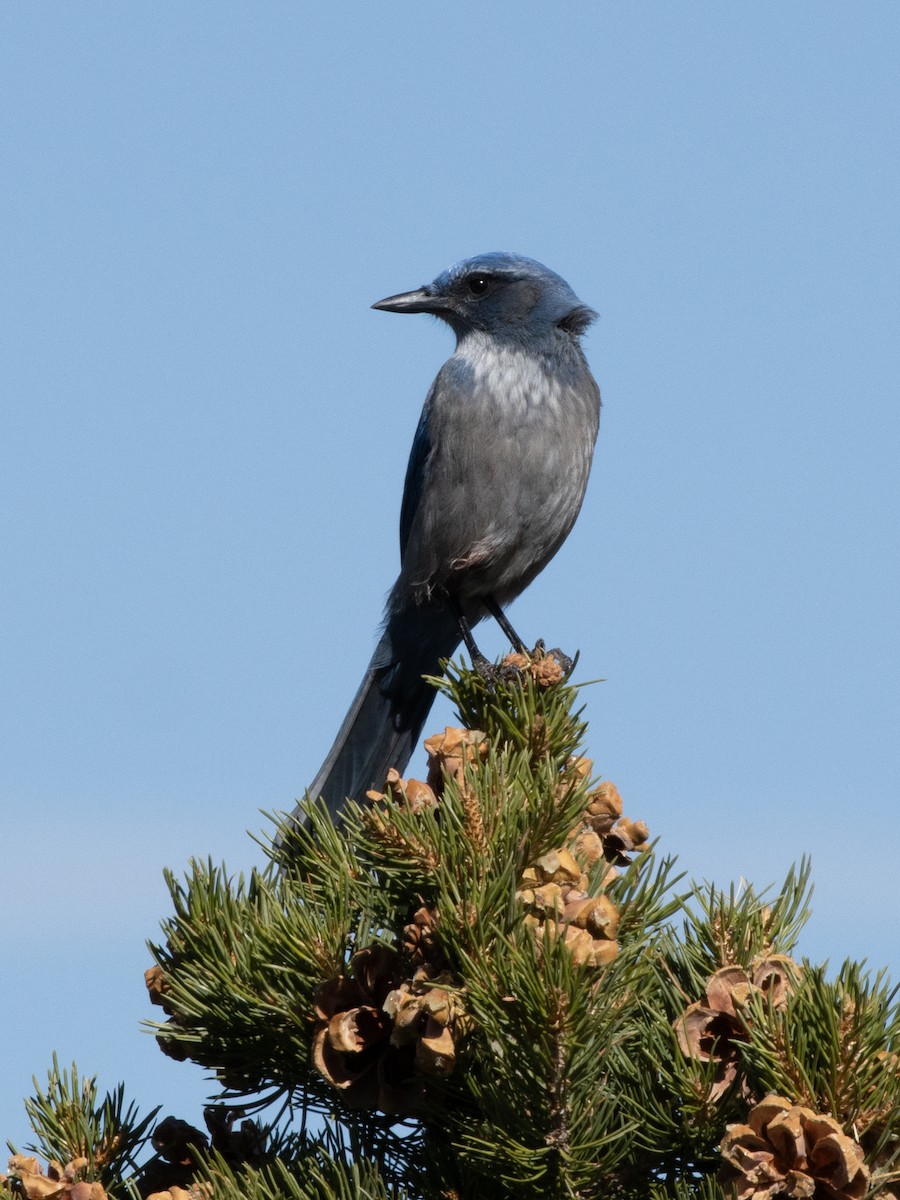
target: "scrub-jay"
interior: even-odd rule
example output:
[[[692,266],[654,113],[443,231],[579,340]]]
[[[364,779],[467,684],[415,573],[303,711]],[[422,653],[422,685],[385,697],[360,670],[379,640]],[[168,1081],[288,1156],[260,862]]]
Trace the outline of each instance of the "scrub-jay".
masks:
[[[322,797],[334,818],[347,797],[361,800],[369,788],[382,787],[390,766],[402,773],[416,745],[436,692],[422,677],[440,673],[440,660],[450,657],[463,638],[474,660],[482,662],[470,628],[491,613],[517,648],[524,648],[502,611],[548,563],[570,532],[584,498],[598,426],[601,397],[578,340],[596,316],[557,274],[532,259],[509,253],[488,253],[459,263],[422,288],[378,301],[373,307],[386,312],[434,314],[451,326],[457,340],[455,351],[439,372],[425,400],[408,463],[400,516],[401,573],[388,596],[382,636],[333,746],[309,790],[312,798]]]

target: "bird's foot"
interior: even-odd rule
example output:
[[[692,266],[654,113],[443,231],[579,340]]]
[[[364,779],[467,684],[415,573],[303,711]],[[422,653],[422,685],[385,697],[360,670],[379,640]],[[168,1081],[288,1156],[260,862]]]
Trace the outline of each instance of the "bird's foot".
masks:
[[[529,672],[541,686],[549,686],[567,679],[574,668],[576,662],[558,648],[547,650],[543,640],[539,640],[531,651],[513,652],[506,656],[499,667],[500,677],[506,680],[512,680]]]
[[[576,661],[557,648],[546,649],[543,641],[539,640],[532,650],[512,651],[498,664],[490,661],[479,651],[472,655],[473,668],[486,684],[489,691],[493,693],[498,684],[513,682],[528,673],[542,686],[549,686],[567,679],[573,670]]]
[[[472,655],[472,664],[474,669],[486,684],[490,692],[494,692],[498,682],[504,678],[504,668],[488,660],[480,651]]]
[[[576,659],[571,657],[566,654],[558,647],[551,648],[550,650],[545,650],[542,642],[538,642],[538,646],[540,647],[541,657],[554,659],[559,665],[562,671],[564,678],[568,678],[571,674],[576,664]],[[537,646],[533,653],[537,653]]]

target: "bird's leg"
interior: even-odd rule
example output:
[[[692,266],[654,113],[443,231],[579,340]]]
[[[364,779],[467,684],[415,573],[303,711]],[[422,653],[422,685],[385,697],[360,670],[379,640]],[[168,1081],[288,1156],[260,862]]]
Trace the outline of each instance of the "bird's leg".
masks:
[[[491,595],[486,594],[482,598],[482,602],[498,623],[514,648],[522,654],[528,654],[527,649],[523,641],[513,628],[501,607]]]
[[[456,596],[448,595],[448,600],[459,627],[462,638],[470,656],[474,668],[486,679],[492,679],[494,670],[493,666],[480,650],[475,641],[470,624],[463,611],[461,604]]]
[[[489,595],[484,595],[481,600],[490,613],[497,621],[503,631],[510,640],[513,647],[520,653],[531,659],[542,659],[545,655],[555,658],[566,676],[570,675],[575,665],[573,660],[558,648],[547,651],[542,639],[537,642],[533,650],[529,651],[520,637],[511,625],[502,609],[493,597]]]

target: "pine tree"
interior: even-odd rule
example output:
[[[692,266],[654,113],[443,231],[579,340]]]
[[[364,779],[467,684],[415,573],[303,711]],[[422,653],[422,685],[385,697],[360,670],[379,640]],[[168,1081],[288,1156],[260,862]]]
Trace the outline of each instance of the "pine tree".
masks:
[[[212,863],[194,863],[185,881],[168,875],[174,912],[164,923],[146,984],[168,1018],[154,1027],[162,1051],[209,1071],[220,1092],[201,1129],[174,1118],[139,1117],[120,1089],[99,1101],[96,1082],[53,1064],[48,1084],[27,1103],[39,1159],[14,1154],[4,1188],[29,1200],[103,1200],[105,1193],[262,1200],[349,1197],[689,1200],[900,1197],[900,1006],[886,979],[849,962],[833,973],[793,957],[811,894],[808,863],[791,872],[776,894],[684,884],[672,860],[651,849],[645,824],[625,818],[615,786],[594,779],[578,697],[554,654],[511,655],[491,678],[458,667],[438,682],[456,704],[461,726],[428,739],[428,780],[401,779],[395,772],[362,804],[349,804],[339,829],[313,804],[306,827],[279,824],[266,870],[235,877]]]

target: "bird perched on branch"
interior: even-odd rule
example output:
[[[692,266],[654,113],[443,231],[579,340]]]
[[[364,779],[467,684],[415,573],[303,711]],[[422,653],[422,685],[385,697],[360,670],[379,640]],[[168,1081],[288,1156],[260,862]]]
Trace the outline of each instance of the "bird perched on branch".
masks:
[[[476,665],[485,663],[472,637],[472,627],[490,613],[518,649],[525,649],[502,611],[549,562],[571,530],[584,498],[598,427],[601,396],[581,349],[580,337],[596,316],[560,276],[532,259],[509,253],[487,253],[457,264],[423,287],[376,302],[373,308],[391,313],[428,313],[443,319],[456,334],[456,349],[438,373],[425,400],[409,459],[400,516],[401,572],[388,597],[381,638],[333,746],[309,790],[336,817],[346,797],[361,799],[369,788],[382,786],[390,766],[402,773],[416,745],[436,692],[422,677],[438,673],[463,639]]]

